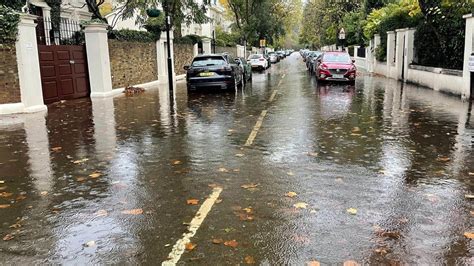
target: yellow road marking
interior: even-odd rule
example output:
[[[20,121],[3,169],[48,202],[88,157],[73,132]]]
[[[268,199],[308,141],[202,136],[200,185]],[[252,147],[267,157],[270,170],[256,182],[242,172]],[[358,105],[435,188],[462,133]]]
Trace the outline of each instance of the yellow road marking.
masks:
[[[183,234],[183,237],[177,241],[172,250],[168,256],[168,260],[162,262],[162,266],[173,266],[177,264],[185,250],[186,244],[190,243],[190,239],[194,236],[204,220],[208,214],[215,203],[223,189],[219,187],[215,187],[209,197],[204,202],[192,220],[188,227],[188,232]]]
[[[267,113],[267,110],[263,110],[260,115],[254,127],[247,140],[245,144],[245,146],[251,146],[256,137],[259,130]]]

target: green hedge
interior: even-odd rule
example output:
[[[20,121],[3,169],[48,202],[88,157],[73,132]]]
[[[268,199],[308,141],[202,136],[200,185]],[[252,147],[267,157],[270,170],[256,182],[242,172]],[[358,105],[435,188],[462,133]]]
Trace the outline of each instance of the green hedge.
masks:
[[[142,42],[155,42],[157,37],[153,34],[146,31],[140,31],[123,29],[121,30],[110,30],[108,33],[108,38],[110,39],[114,39],[120,41]]]
[[[10,43],[14,43],[17,38],[18,28],[18,24],[20,20],[19,15],[12,9],[6,6],[0,5],[0,43],[5,44]]]
[[[462,69],[463,65],[465,34],[465,20],[461,17],[469,10],[459,9],[455,9],[448,7],[439,7],[432,15],[428,14],[428,18],[417,27],[415,35],[415,55],[416,53],[415,63],[420,65],[453,69]]]
[[[182,37],[176,38],[174,39],[174,43],[183,44],[191,44],[193,45],[202,41],[203,38],[201,36],[197,35],[187,35]]]

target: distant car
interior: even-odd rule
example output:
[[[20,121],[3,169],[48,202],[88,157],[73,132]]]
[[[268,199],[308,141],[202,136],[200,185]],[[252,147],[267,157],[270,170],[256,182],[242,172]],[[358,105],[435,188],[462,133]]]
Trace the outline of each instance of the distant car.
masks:
[[[245,80],[249,81],[252,80],[252,69],[251,65],[247,63],[247,61],[243,58],[239,57],[238,60],[240,60],[241,64],[240,65],[242,68],[244,72],[244,76]]]
[[[353,61],[350,57],[348,53],[344,52],[324,52],[318,60],[316,69],[315,73],[318,81],[347,81],[354,85],[355,82],[357,69]]]
[[[264,70],[268,68],[268,62],[264,56],[263,54],[253,54],[248,57],[248,62],[251,66],[253,70],[254,69]]]
[[[264,54],[264,57],[267,61],[268,62],[267,67],[268,68],[272,66],[271,63],[270,56],[268,54]]]
[[[244,84],[244,72],[240,64],[240,60],[234,59],[231,55],[225,54],[211,54],[209,55],[199,55],[194,58],[192,64],[184,67],[187,72],[186,75],[187,86],[188,90],[194,90],[206,87],[217,87],[223,89],[235,88]]]
[[[317,64],[317,58],[323,53],[319,51],[311,51],[308,55],[306,61],[306,65],[308,70],[312,75],[314,72],[315,68]]]
[[[268,54],[270,58],[270,63],[277,63],[281,60],[280,59],[276,53],[272,52],[268,53]]]
[[[276,53],[279,57],[280,59],[284,59],[286,56],[284,52],[282,51],[277,51]]]

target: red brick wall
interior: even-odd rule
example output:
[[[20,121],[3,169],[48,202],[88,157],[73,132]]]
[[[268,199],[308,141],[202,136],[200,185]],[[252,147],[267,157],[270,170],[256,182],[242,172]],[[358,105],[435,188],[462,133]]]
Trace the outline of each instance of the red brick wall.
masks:
[[[0,104],[21,102],[20,86],[19,85],[18,71],[16,53],[15,44],[0,44]]]

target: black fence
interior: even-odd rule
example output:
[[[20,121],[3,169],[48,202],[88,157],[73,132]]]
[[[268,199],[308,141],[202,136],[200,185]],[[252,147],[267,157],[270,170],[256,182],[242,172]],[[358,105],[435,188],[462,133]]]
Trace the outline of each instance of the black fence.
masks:
[[[78,21],[73,20],[65,18],[60,18],[60,20],[54,23],[49,17],[45,18],[41,17],[36,20],[37,24],[36,30],[37,38],[37,43],[41,45],[81,45],[85,43],[85,39],[82,27]]]

